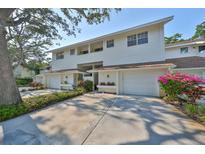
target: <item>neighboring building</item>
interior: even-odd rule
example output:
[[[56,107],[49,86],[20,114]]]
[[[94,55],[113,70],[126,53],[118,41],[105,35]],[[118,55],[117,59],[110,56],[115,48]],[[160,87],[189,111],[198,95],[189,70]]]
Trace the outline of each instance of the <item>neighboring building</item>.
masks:
[[[15,66],[13,66],[13,73],[15,78],[31,78],[35,76],[35,72],[31,70],[30,70],[24,66],[20,64],[19,64]]]
[[[164,42],[164,25],[173,19],[173,17],[168,17],[145,24],[99,37],[53,50],[52,51],[52,62],[51,64],[52,68],[50,72],[46,72],[42,74],[43,82],[48,88],[65,89],[70,87],[70,85],[75,86],[79,80],[92,80],[96,86],[92,88],[94,89],[97,87],[98,91],[106,92],[110,92],[118,94],[130,94],[141,95],[160,96],[160,90],[158,82],[158,77],[162,75],[175,66],[174,64],[166,61],[165,47]]]
[[[195,74],[205,79],[205,39],[199,39],[195,40],[190,40],[182,41],[175,43],[166,45],[165,48],[166,61],[170,63],[172,63],[176,65],[176,67],[172,70],[175,71],[186,72],[191,74]]]

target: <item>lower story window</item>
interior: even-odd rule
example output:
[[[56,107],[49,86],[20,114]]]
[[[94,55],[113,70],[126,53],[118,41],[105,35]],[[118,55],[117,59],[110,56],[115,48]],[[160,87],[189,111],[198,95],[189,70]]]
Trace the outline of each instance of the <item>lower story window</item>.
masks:
[[[205,50],[205,46],[199,46],[199,52],[201,52]]]
[[[180,53],[183,54],[188,53],[188,47],[184,47],[180,49]]]

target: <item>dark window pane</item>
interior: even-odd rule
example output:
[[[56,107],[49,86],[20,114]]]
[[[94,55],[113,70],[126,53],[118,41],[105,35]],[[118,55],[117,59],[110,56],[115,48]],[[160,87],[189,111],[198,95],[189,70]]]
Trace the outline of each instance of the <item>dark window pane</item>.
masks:
[[[184,47],[180,49],[180,52],[181,54],[188,53],[188,47]]]
[[[74,55],[75,53],[75,49],[71,49],[70,51],[70,55]]]
[[[56,60],[60,59],[64,59],[64,53],[62,52],[60,53],[56,53]]]
[[[204,49],[205,51],[205,46],[199,46],[199,52],[203,51]]]
[[[99,47],[101,48],[95,48],[94,51],[97,52],[98,51],[102,51],[103,49],[103,47]]]
[[[138,36],[138,44],[141,45],[139,44],[144,44],[148,43],[148,32],[142,32],[144,33],[139,33]]]
[[[108,40],[107,43],[107,48],[114,47],[114,40]]]
[[[131,35],[127,37],[127,44],[128,48],[129,46],[133,46],[137,44],[136,39],[136,35]]]

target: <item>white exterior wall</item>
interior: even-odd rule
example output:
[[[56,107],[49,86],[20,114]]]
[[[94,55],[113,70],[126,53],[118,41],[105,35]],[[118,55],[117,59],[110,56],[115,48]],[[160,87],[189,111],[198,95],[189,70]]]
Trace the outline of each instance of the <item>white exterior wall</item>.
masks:
[[[199,51],[198,46],[188,45],[190,46],[171,47],[173,48],[165,48],[165,53],[166,59],[175,58],[185,57],[196,56],[205,56],[205,53],[199,53]],[[182,54],[180,53],[180,49],[184,47],[188,47],[188,53],[184,53]]]
[[[59,89],[61,88],[61,84],[64,84],[64,81],[67,81],[68,84],[73,85],[74,85],[74,73],[52,73],[54,74],[49,74],[45,75],[46,81],[48,83],[45,83],[48,89],[49,88]],[[66,77],[67,75],[67,79]]]
[[[77,68],[77,64],[88,63],[100,61],[103,61],[103,65],[105,66],[112,65],[127,64],[134,63],[146,62],[155,61],[160,61],[165,59],[164,44],[164,30],[163,25],[158,24],[158,25],[151,26],[132,31],[127,33],[112,37],[102,40],[97,40],[99,41],[103,41],[103,51],[99,52],[91,53],[83,55],[76,55],[77,51],[74,55],[70,56],[69,52],[69,48],[64,51],[64,59],[59,60],[55,60],[55,53],[53,52],[52,70],[70,69],[74,69]],[[127,36],[134,34],[136,34],[147,31],[148,31],[148,43],[129,47],[127,45]],[[114,39],[114,47],[110,48],[106,48],[106,41],[111,39]],[[78,46],[74,46],[76,47],[71,47],[77,49]],[[92,43],[94,42],[89,42]]]
[[[114,82],[116,87],[112,88],[108,86],[110,88],[99,88],[100,93],[101,92],[108,92],[117,93],[117,86],[119,89],[119,94],[128,94],[141,95],[160,96],[160,89],[158,81],[158,77],[168,72],[168,69],[166,68],[158,68],[154,69],[136,69],[120,70],[118,76],[118,80],[117,77],[117,71],[109,72],[99,72],[99,83],[103,82],[107,83],[108,82]],[[106,76],[109,75],[109,78]],[[117,84],[117,80],[119,81]]]
[[[106,82],[104,83],[110,82],[114,82],[116,85],[116,72],[113,72],[109,71],[107,72],[99,72],[99,84],[102,82]]]

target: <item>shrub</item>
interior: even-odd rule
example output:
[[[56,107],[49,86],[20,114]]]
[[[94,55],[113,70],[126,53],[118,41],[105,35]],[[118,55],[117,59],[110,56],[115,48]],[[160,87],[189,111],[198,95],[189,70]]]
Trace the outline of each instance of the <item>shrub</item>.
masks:
[[[10,119],[21,115],[27,113],[34,111],[55,103],[80,95],[81,95],[86,91],[82,88],[77,88],[77,89],[72,91],[66,92],[58,92],[56,93],[39,96],[30,97],[30,98],[23,99],[23,102],[18,104],[12,105],[1,105],[0,108],[0,121],[2,121]]]
[[[198,110],[199,114],[204,116],[205,118],[205,106],[203,105],[199,105]]]
[[[198,106],[196,105],[186,103],[185,105],[184,103],[184,109],[187,114],[192,115],[196,115],[198,112]]]
[[[178,73],[169,73],[159,77],[158,81],[160,82],[160,86],[170,100],[178,100],[178,96],[185,94],[187,97],[188,95],[188,99],[191,103],[195,104],[197,99],[200,99],[203,93],[203,89],[201,88],[200,88],[199,84],[204,84],[205,82],[205,80],[204,80],[199,77],[195,75],[190,75],[182,73],[176,72]]]
[[[27,86],[34,80],[31,78],[16,78],[16,82],[17,86]]]
[[[30,83],[30,86],[36,88],[34,89],[39,90],[44,89],[44,85],[41,83],[37,82],[34,82]]]
[[[93,82],[89,80],[84,80],[86,81],[79,81],[78,83],[78,87],[82,87],[88,92],[93,90]]]

